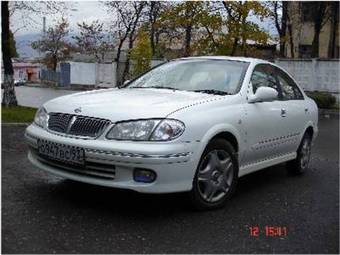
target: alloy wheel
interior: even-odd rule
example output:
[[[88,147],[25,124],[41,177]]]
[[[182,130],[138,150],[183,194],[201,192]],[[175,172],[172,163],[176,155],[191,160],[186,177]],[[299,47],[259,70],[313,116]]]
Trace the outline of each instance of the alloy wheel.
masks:
[[[198,190],[201,196],[206,202],[213,203],[218,201],[225,197],[229,191],[231,187],[233,179],[233,175],[234,169],[232,159],[227,151],[221,150],[212,150],[205,156],[199,168],[197,179]]]

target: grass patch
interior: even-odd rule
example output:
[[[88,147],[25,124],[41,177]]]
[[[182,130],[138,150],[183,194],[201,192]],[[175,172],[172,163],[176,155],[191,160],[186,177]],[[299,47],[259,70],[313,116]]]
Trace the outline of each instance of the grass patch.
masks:
[[[17,106],[15,107],[1,107],[1,117],[2,123],[28,123],[33,122],[34,117],[37,110],[36,108],[25,107],[21,106]]]

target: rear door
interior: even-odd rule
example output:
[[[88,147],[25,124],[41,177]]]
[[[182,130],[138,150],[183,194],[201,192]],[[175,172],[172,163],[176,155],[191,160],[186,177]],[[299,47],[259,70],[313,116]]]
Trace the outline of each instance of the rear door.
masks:
[[[304,130],[307,119],[309,109],[306,106],[303,95],[298,87],[290,76],[278,67],[274,67],[277,80],[281,89],[282,94],[281,98],[282,102],[282,106],[286,114],[283,116],[283,126],[285,130],[285,140],[284,138],[281,148],[282,152],[285,153],[295,152],[299,146],[301,134]]]

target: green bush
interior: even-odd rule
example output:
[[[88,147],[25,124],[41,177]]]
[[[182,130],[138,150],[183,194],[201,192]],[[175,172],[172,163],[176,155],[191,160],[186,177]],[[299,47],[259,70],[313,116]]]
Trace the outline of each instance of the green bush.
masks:
[[[319,108],[323,108],[327,109],[336,108],[336,99],[331,93],[327,92],[324,92],[315,91],[311,92],[306,92],[307,95],[315,101]]]

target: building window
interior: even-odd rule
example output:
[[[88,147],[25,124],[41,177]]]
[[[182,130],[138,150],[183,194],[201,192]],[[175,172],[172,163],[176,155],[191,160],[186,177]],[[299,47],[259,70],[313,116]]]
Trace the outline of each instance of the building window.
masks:
[[[300,43],[299,48],[299,58],[311,58],[312,52],[312,46],[310,45],[301,45]]]

